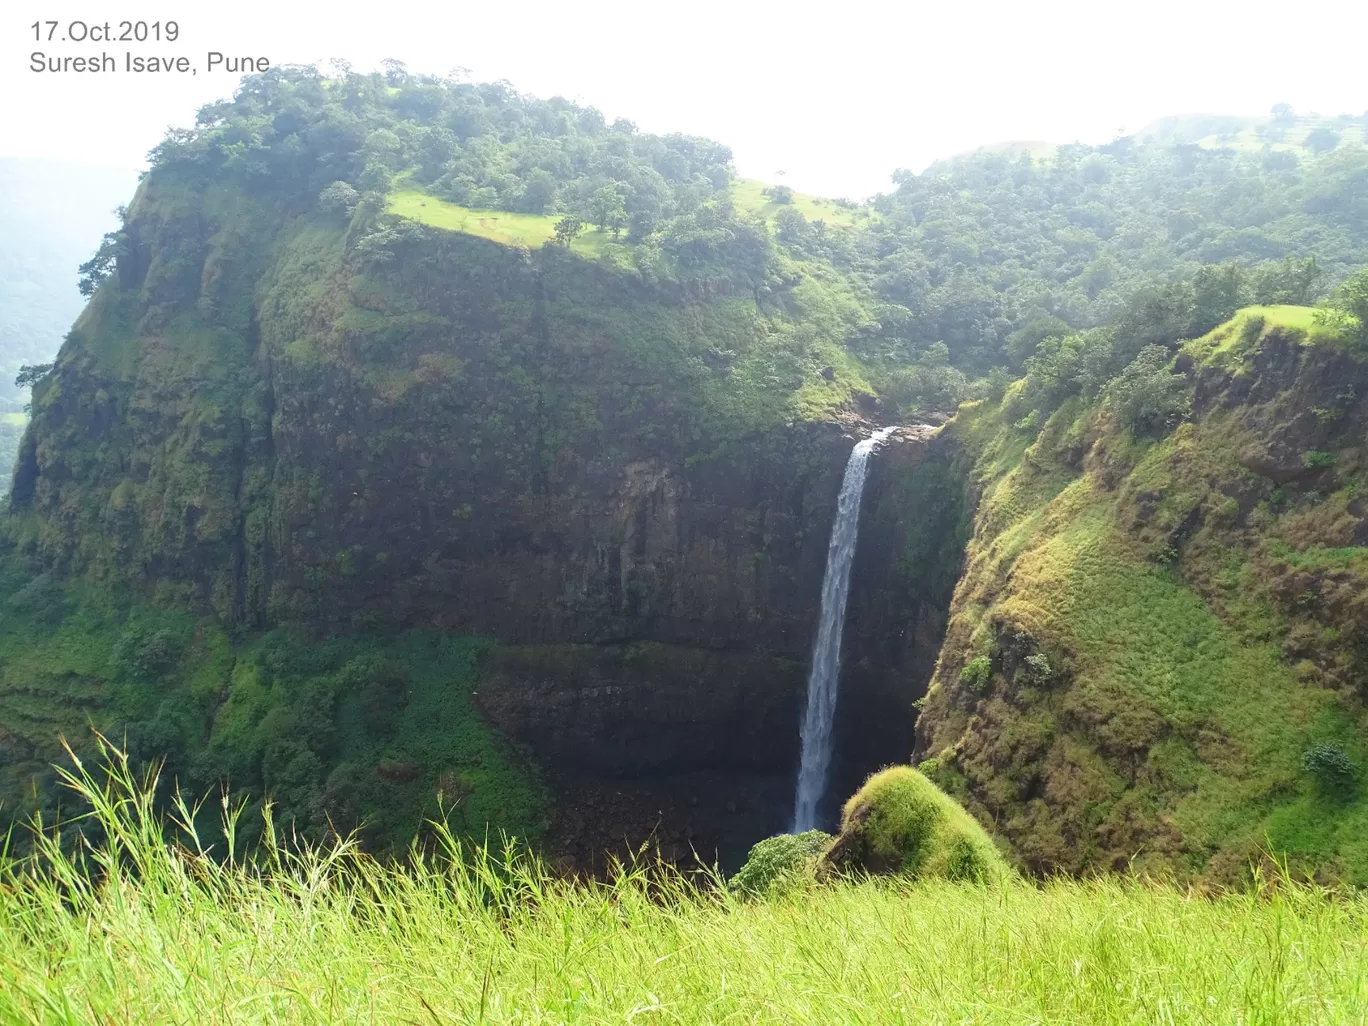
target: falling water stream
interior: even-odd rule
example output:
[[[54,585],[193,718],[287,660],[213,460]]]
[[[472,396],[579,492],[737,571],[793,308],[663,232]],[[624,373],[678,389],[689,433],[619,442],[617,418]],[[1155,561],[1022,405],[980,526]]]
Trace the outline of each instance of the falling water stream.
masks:
[[[842,635],[849,588],[850,571],[856,546],[860,508],[870,453],[897,428],[889,427],[856,444],[846,466],[830,539],[821,597],[820,617],[814,644],[801,737],[801,761],[798,777],[793,827],[794,834],[816,828],[817,806],[825,791],[831,756],[832,727],[837,700]]]

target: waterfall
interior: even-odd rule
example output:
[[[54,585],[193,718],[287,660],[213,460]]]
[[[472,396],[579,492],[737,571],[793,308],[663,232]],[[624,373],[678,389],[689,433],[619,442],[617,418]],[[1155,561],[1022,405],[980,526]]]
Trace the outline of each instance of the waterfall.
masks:
[[[816,828],[817,805],[824,793],[831,756],[831,734],[838,692],[841,642],[848,595],[850,571],[856,546],[860,508],[870,453],[897,428],[889,427],[856,444],[847,462],[829,544],[821,597],[820,617],[813,647],[805,713],[801,729],[801,755],[792,832],[799,833]]]

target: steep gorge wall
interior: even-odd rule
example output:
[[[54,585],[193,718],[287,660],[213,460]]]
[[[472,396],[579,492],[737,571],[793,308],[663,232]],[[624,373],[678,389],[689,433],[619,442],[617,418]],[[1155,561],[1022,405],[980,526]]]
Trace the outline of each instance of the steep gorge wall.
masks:
[[[480,704],[505,733],[526,743],[550,769],[561,798],[556,819],[568,850],[589,861],[608,842],[652,835],[673,858],[714,849],[733,864],[755,839],[784,829],[790,819],[808,661],[839,477],[855,436],[828,425],[817,430],[831,456],[821,474],[805,483],[782,464],[723,479],[748,483],[742,501],[703,503],[702,524],[767,522],[766,532],[740,531],[724,548],[735,556],[737,578],[769,573],[774,561],[784,559],[783,600],[725,610],[719,620],[699,619],[700,633],[653,637],[651,620],[638,621],[633,638],[584,643],[504,646],[480,694]],[[963,480],[953,442],[906,431],[872,459],[852,586],[827,816],[876,768],[908,757],[917,701],[930,679],[962,550]],[[624,525],[666,524],[669,542],[693,535],[700,522],[696,488],[706,495],[716,471],[699,478],[685,471],[679,484],[677,505],[654,505],[638,519],[628,498],[621,497]],[[708,573],[688,586],[726,598],[728,575]],[[665,545],[654,558],[688,577],[687,554]],[[773,508],[780,495],[791,504],[786,511]],[[629,548],[631,532],[624,527],[619,534]],[[759,486],[783,483],[776,493]]]
[[[1368,365],[1360,353],[1250,313],[1183,347],[1176,365],[1193,390],[1192,417],[1161,438],[1135,438],[1102,405],[1070,400],[1041,427],[1030,426],[1012,400],[963,408],[951,429],[976,456],[977,513],[963,578],[956,590],[942,657],[918,725],[917,752],[933,774],[1011,845],[1025,866],[1042,873],[1134,868],[1231,884],[1269,852],[1326,878],[1368,882],[1363,836],[1368,809],[1360,783],[1368,733],[1364,702],[1368,531],[1361,496],[1368,420],[1358,397],[1368,392]],[[1352,770],[1330,779],[1302,761],[1314,748]]]
[[[102,288],[36,396],[7,531],[19,550],[46,567],[255,631],[289,625],[319,634],[433,628],[498,639],[473,700],[489,721],[533,756],[558,798],[552,831],[581,863],[610,843],[655,835],[671,853],[735,851],[781,826],[789,811],[808,652],[843,463],[860,430],[829,419],[787,421],[733,384],[730,364],[762,331],[753,297],[660,289],[554,249],[531,255],[477,239],[394,223],[357,240],[344,225],[305,218],[270,224],[270,214],[233,192],[205,194],[153,179],[136,202],[116,287]],[[915,701],[929,677],[958,549],[940,543],[958,513],[927,497],[948,482],[950,451],[908,436],[875,460],[863,520],[833,794],[909,751]],[[227,709],[239,684],[224,683]]]

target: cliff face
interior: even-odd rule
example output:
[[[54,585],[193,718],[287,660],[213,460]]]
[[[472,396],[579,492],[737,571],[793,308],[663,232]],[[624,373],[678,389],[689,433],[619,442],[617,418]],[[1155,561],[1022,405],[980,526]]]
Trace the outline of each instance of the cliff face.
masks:
[[[647,559],[655,585],[643,607],[667,606],[695,593],[708,595],[705,616],[618,618],[627,633],[595,642],[502,646],[478,700],[493,723],[536,753],[559,797],[554,818],[564,849],[584,863],[600,857],[605,844],[651,835],[672,858],[713,850],[735,863],[756,838],[786,829],[791,815],[808,660],[839,477],[854,440],[828,425],[815,430],[830,455],[821,471],[806,481],[788,461],[769,460],[749,474],[683,471],[674,485],[648,497],[621,492],[611,500],[621,512],[617,544],[627,551],[592,560],[634,569]],[[874,457],[861,515],[861,536],[852,588],[827,816],[873,769],[907,758],[916,701],[931,676],[961,550],[954,542],[963,518],[950,444],[907,431]],[[756,591],[778,560],[785,568],[778,592]],[[722,482],[745,485],[730,496],[714,489]],[[699,532],[709,538],[702,555],[695,554]]]
[[[1103,407],[1068,402],[1040,429],[1026,427],[1012,401],[962,410],[952,430],[976,453],[977,517],[941,660],[918,727],[918,755],[1017,851],[1026,865],[1043,873],[1132,866],[1232,882],[1269,849],[1325,876],[1368,881],[1362,839],[1367,809],[1358,780],[1366,756],[1364,701],[1368,532],[1360,491],[1368,417],[1357,398],[1368,390],[1368,366],[1357,352],[1279,323],[1274,315],[1250,312],[1182,349],[1177,365],[1193,387],[1192,417],[1162,439],[1132,438]]]
[[[281,220],[237,192],[193,189],[154,175],[135,202],[116,282],[102,288],[37,394],[13,497],[10,537],[34,566],[234,625],[240,636],[285,627],[314,635],[435,629],[498,640],[468,698],[486,720],[531,756],[554,796],[551,832],[580,864],[611,843],[655,835],[673,855],[721,850],[729,857],[785,823],[790,803],[807,658],[840,475],[858,433],[825,414],[804,419],[775,401],[796,388],[840,406],[853,386],[815,365],[757,392],[735,366],[763,348],[782,314],[719,286],[701,290],[659,286],[554,248],[532,253],[400,222],[358,227],[308,217]],[[865,506],[836,769],[838,798],[878,765],[907,757],[915,701],[929,677],[958,552],[937,539],[960,516],[957,504],[920,496],[945,484],[951,454],[909,434],[875,462]],[[312,746],[313,808],[344,809],[346,745]],[[245,688],[233,667],[184,745],[213,747]],[[443,772],[406,749],[368,771],[438,783]],[[334,701],[339,711],[387,670],[342,671]]]
[[[172,589],[225,618],[260,623],[291,619],[327,625],[432,623],[523,640],[651,638],[779,643],[793,621],[805,536],[825,507],[844,444],[838,426],[786,425],[728,392],[729,366],[704,358],[750,343],[762,327],[750,297],[682,298],[554,249],[529,254],[478,239],[412,227],[374,230],[357,242],[334,226],[305,222],[274,233],[250,222],[252,205],[234,205],[219,225],[205,219],[211,199],[148,188],[136,210],[118,290],[102,290],[38,396],[12,503],[42,526],[36,541],[49,561],[103,578]]]
[[[725,279],[670,283],[553,247],[533,253],[401,221],[281,210],[231,187],[192,185],[164,172],[145,182],[126,227],[116,277],[101,288],[36,394],[0,546],[0,577],[11,593],[0,617],[0,788],[22,812],[63,734],[124,729],[141,757],[161,757],[200,791],[229,778],[316,830],[364,821],[374,843],[401,842],[452,795],[465,828],[517,824],[581,869],[649,838],[671,857],[718,853],[729,863],[789,819],[808,656],[837,489],[860,425],[858,367],[840,365],[831,340],[852,327],[789,279],[743,293]],[[1001,402],[966,406],[946,432],[900,432],[871,464],[852,579],[829,806],[853,792],[872,769],[906,758],[913,741],[928,770],[1041,873],[1137,864],[1219,879],[1235,878],[1267,842],[1323,874],[1367,881],[1359,775],[1364,762],[1365,517],[1360,496],[1367,379],[1359,355],[1251,313],[1186,346],[1178,364],[1193,395],[1192,417],[1162,438],[1136,438],[1101,404],[1072,399],[1037,427],[1012,388]]]

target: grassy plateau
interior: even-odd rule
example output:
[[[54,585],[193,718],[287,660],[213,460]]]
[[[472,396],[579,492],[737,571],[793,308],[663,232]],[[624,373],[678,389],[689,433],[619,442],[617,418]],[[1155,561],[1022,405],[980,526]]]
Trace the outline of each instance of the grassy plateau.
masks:
[[[59,844],[50,826],[29,857],[0,860],[0,1020],[9,1023],[1089,1023],[1349,1023],[1368,1017],[1368,901],[1290,882],[1212,898],[1123,878],[1035,885],[1010,876],[993,885],[875,880],[796,886],[759,900],[739,897],[711,877],[631,866],[607,884],[561,880],[510,844],[501,852],[463,846],[438,824],[403,862],[375,862],[348,843],[302,850],[268,829],[255,861],[233,851],[233,813],[226,809],[227,843],[209,850],[197,839],[195,811],[178,802],[171,827],[155,814],[150,787],[112,752],[108,770],[76,766],[65,778],[89,807],[85,844]]]
[[[875,216],[863,206],[842,206],[837,201],[794,192],[789,206],[811,220],[823,220],[829,224],[849,226],[868,222]],[[773,201],[765,192],[774,186],[759,180],[742,178],[732,182],[731,196],[738,208],[771,219],[784,205]]]
[[[387,212],[430,226],[485,238],[505,245],[533,248],[552,241],[560,215],[523,213],[501,210],[470,208],[448,201],[417,188],[402,188],[388,195]],[[795,192],[789,205],[809,219],[848,227],[869,221],[872,215],[863,207],[844,207],[833,201]],[[770,219],[785,206],[771,200],[764,192],[771,186],[756,179],[738,179],[732,184],[731,197],[739,209]],[[615,240],[609,232],[586,225],[582,233],[570,241],[570,249],[586,257],[597,258],[627,251],[630,245],[624,237]]]
[[[559,216],[467,208],[414,188],[390,194],[387,208],[389,212],[431,226],[485,238],[505,245],[532,248],[553,241]],[[590,227],[570,242],[571,250],[590,257],[600,257],[612,249],[622,249],[626,245],[613,240],[609,232]]]

